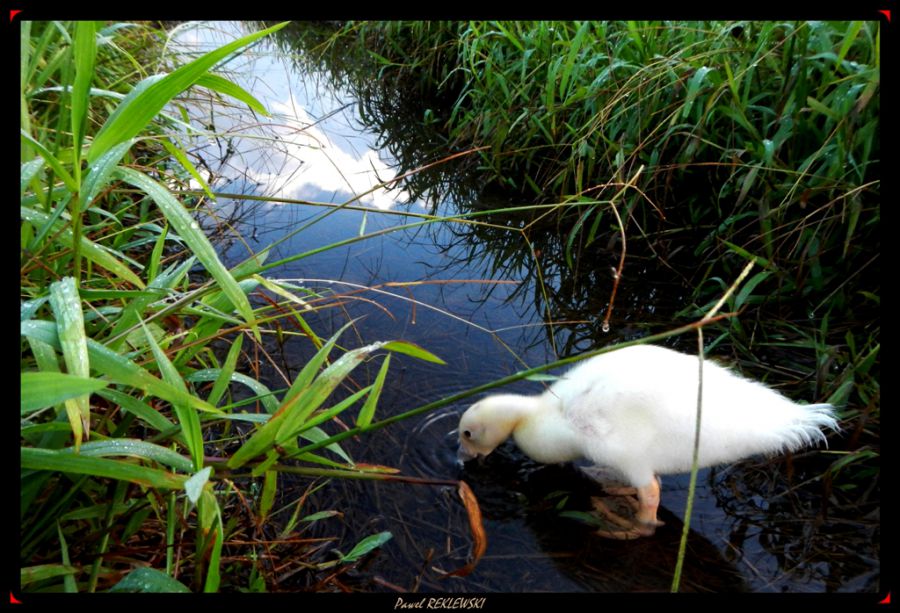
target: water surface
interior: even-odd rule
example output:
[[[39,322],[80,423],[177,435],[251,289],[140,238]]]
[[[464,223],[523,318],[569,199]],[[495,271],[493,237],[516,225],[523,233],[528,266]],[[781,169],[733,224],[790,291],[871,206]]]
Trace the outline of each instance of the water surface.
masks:
[[[198,97],[188,107],[195,125],[210,126],[216,134],[193,144],[215,191],[338,205],[348,203],[366,210],[349,210],[295,203],[253,202],[220,196],[204,224],[213,232],[223,258],[231,266],[301,227],[306,228],[271,250],[270,262],[380,230],[379,236],[318,253],[270,271],[266,275],[333,297],[341,305],[305,315],[307,323],[324,338],[355,317],[358,321],[342,340],[348,348],[395,338],[417,343],[447,361],[444,367],[395,354],[378,412],[382,418],[566,355],[644,335],[644,324],[672,313],[685,288],[668,272],[645,267],[620,286],[620,310],[609,333],[599,333],[602,312],[585,302],[566,318],[579,323],[548,330],[541,312],[542,297],[531,268],[514,257],[498,258],[483,236],[464,224],[450,223],[387,231],[419,220],[401,213],[454,212],[457,203],[412,201],[403,188],[372,188],[396,175],[396,162],[357,116],[357,102],[329,88],[326,74],[303,74],[271,44],[261,44],[228,65],[229,74],[274,112],[267,120],[237,106]],[[342,552],[367,535],[389,530],[394,536],[373,558],[340,579],[352,589],[448,592],[590,591],[607,592],[667,591],[671,583],[687,494],[687,476],[664,478],[660,518],[667,523],[653,538],[620,542],[597,537],[592,527],[562,512],[587,512],[601,488],[576,466],[543,466],[530,462],[508,442],[483,463],[460,467],[456,461],[455,423],[468,402],[404,422],[342,444],[357,462],[394,466],[405,475],[434,480],[466,479],[479,499],[489,543],[486,555],[469,577],[442,578],[442,573],[464,566],[471,547],[468,519],[453,486],[353,481],[330,481],[307,500],[308,513],[332,509],[341,514],[314,524],[307,534],[336,537]],[[701,472],[682,586],[684,591],[874,591],[878,588],[877,515],[852,521],[822,517],[821,487],[794,491],[791,485],[816,476],[823,463],[812,452],[796,457],[790,482],[781,463],[762,460]],[[260,360],[260,377],[273,389],[286,387],[312,353],[309,341],[297,336],[264,345],[271,359]],[[238,36],[242,24],[213,23],[182,28],[174,50],[210,48]],[[274,523],[283,523],[311,481],[283,475]],[[593,269],[593,303],[605,305],[613,279],[605,270]],[[274,590],[309,588],[309,574],[286,572]],[[379,360],[354,371],[355,385],[368,385],[381,365]],[[572,298],[557,276],[547,274],[547,288],[564,299]],[[518,382],[504,391],[538,393],[540,382]],[[561,264],[544,263],[548,272]]]

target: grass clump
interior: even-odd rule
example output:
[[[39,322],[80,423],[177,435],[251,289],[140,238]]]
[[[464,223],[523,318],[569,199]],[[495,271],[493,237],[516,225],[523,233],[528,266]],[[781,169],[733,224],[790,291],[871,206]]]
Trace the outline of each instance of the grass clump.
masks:
[[[198,86],[235,99],[264,115],[267,110],[245,90],[215,73],[216,68],[285,24],[254,32],[176,66],[148,76],[144,67],[155,64],[163,33],[144,25],[85,22],[23,22],[21,102],[21,573],[22,589],[33,592],[265,590],[272,569],[259,561],[263,548],[269,558],[283,554],[311,573],[354,564],[390,538],[390,534],[373,534],[337,560],[326,559],[328,540],[297,538],[310,523],[330,516],[306,512],[300,499],[282,532],[266,545],[258,543],[276,499],[278,474],[283,467],[314,477],[384,478],[389,469],[357,466],[333,435],[321,428],[349,410],[355,412],[353,435],[383,426],[374,416],[393,352],[438,362],[429,352],[400,340],[377,342],[349,350],[336,344],[345,328],[328,340],[317,337],[297,312],[277,303],[255,307],[248,295],[265,289],[296,301],[315,299],[302,289],[263,277],[266,249],[236,267],[226,268],[197,222],[194,210],[206,201],[182,196],[192,178],[209,191],[181,144],[197,131],[185,122],[179,100],[184,92]],[[283,317],[291,318],[315,346],[314,356],[286,389],[273,390],[241,372],[249,364],[247,344],[258,350]],[[374,381],[340,400],[331,397],[360,363],[378,359],[381,363]]]

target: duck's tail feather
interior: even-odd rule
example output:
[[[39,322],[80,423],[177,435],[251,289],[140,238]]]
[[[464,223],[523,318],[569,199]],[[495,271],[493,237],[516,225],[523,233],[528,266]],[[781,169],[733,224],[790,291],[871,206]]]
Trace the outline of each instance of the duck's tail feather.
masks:
[[[825,403],[808,405],[800,405],[802,412],[794,423],[790,425],[785,434],[785,447],[790,450],[794,450],[811,445],[820,440],[827,446],[827,439],[822,428],[827,428],[836,432],[841,431],[834,412],[835,406]]]

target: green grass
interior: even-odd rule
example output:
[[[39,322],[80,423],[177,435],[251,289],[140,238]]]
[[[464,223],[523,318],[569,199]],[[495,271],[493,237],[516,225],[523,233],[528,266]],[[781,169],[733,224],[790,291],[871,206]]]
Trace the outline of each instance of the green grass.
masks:
[[[179,96],[197,85],[230,97],[260,113],[266,111],[247,91],[209,71],[283,25],[255,32],[165,72],[148,77],[142,69],[164,33],[133,24],[25,22],[22,41],[21,316],[22,393],[21,404],[21,578],[25,591],[215,591],[239,588],[240,575],[223,575],[222,550],[242,513],[270,513],[279,463],[306,466],[308,476],[385,478],[383,469],[358,467],[337,440],[319,427],[342,414],[356,412],[356,433],[384,426],[377,420],[377,406],[393,352],[440,363],[430,352],[400,340],[380,341],[349,351],[337,344],[346,327],[326,341],[317,337],[296,311],[288,311],[319,350],[286,390],[272,390],[246,374],[247,343],[260,344],[264,335],[274,335],[285,306],[297,301],[297,289],[264,277],[266,250],[237,267],[227,268],[200,227],[184,193],[189,178],[199,176],[179,142],[187,127],[178,117]],[[359,364],[381,359],[376,380],[338,403],[330,398]],[[391,537],[383,533],[364,540],[338,561],[310,562],[312,571],[353,564]],[[249,508],[233,480],[265,474],[265,494]],[[131,540],[161,543],[136,555],[133,562],[119,560],[110,547]],[[285,298],[281,305],[254,307],[247,294],[262,287]],[[251,400],[239,401],[232,395],[236,384],[250,388]],[[231,345],[223,361],[212,345],[223,340]],[[265,589],[265,580],[257,573],[249,579],[253,590]],[[299,448],[298,439],[315,443],[315,449]],[[187,274],[200,265],[205,275]],[[249,401],[258,412],[243,412]],[[294,553],[312,556],[312,548]]]
[[[613,286],[607,271],[622,255],[625,279],[650,266],[664,271],[684,288],[684,302],[668,315],[674,322],[697,319],[715,302],[749,260],[758,263],[753,275],[728,304],[742,315],[715,326],[709,340],[755,368],[752,356],[779,347],[787,356],[807,352],[800,369],[819,369],[817,379],[799,396],[832,398],[852,406],[866,405],[879,392],[874,378],[846,387],[864,356],[877,355],[879,343],[880,158],[880,27],[878,22],[417,22],[351,22],[339,27],[288,28],[276,36],[305,66],[329,68],[335,83],[352,91],[363,113],[398,160],[398,172],[421,168],[454,152],[477,152],[409,177],[403,187],[415,198],[438,202],[446,191],[466,212],[538,203],[515,218],[502,213],[486,219],[508,230],[472,224],[463,233],[475,256],[495,263],[500,278],[525,268],[530,275],[556,279],[557,295],[536,297],[549,323],[580,311],[597,317],[596,286]],[[604,336],[595,330],[578,331],[600,344]],[[524,239],[508,228],[524,228]],[[623,187],[638,174],[633,190]]]

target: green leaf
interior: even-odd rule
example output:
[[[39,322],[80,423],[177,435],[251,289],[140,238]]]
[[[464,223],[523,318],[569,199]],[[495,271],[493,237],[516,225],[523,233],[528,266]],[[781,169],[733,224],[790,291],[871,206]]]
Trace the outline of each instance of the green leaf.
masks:
[[[20,579],[21,585],[25,585],[58,577],[77,574],[80,570],[74,567],[62,564],[46,564],[20,568]]]
[[[23,372],[20,379],[21,391],[21,411],[22,415],[57,404],[68,399],[92,393],[107,386],[108,382],[54,372]]]
[[[134,327],[134,331],[140,329],[136,327],[143,317],[149,305],[167,296],[170,290],[180,282],[197,260],[193,257],[188,257],[183,262],[175,264],[158,275],[147,285],[147,291],[128,300],[127,305],[121,312],[117,321],[109,335],[108,347],[118,352],[126,339],[125,331]]]
[[[443,365],[446,365],[446,362],[424,349],[410,342],[404,341],[389,341],[381,344],[381,348],[391,351],[412,356],[422,360]]]
[[[319,350],[307,363],[298,375],[285,395],[283,401],[286,403],[292,400],[299,394],[307,388],[318,370],[327,357],[337,340],[343,332],[355,322],[355,319],[340,328]]]
[[[147,282],[152,285],[152,282],[157,278],[159,269],[165,246],[165,242],[168,235],[168,224],[166,224],[155,241],[153,250],[147,268]]]
[[[232,456],[228,461],[229,468],[237,468],[250,459],[267,452],[276,444],[285,444],[291,441],[304,427],[308,416],[321,405],[334,389],[370,351],[377,350],[379,343],[348,352],[323,371],[310,386],[289,399],[287,394],[286,399],[270,420],[256,431]],[[316,355],[322,354],[322,361],[330,348],[327,343]],[[345,325],[331,340],[335,341]],[[301,374],[309,368],[309,362]]]
[[[362,540],[347,554],[341,557],[341,563],[347,563],[354,562],[384,544],[392,538],[392,533],[388,531],[384,531],[367,537]]]
[[[128,140],[115,146],[98,158],[89,166],[88,171],[82,181],[80,211],[88,210],[96,196],[108,183],[113,172],[133,144],[134,140]]]
[[[61,560],[63,565],[68,566],[71,564],[67,542],[60,522],[57,520],[56,524],[57,530],[57,536],[60,546]],[[77,586],[73,575],[69,574],[65,574],[63,579],[64,585],[64,589],[66,593],[77,593]]]
[[[207,182],[198,171],[195,166],[188,158],[184,151],[173,143],[167,140],[160,140],[161,143],[164,147],[198,183],[205,192],[211,201],[215,201],[216,197],[211,190]]]
[[[82,236],[80,240],[80,248],[83,256],[95,264],[107,270],[142,290],[145,286],[142,280],[124,264],[103,247]],[[56,220],[53,224],[51,230],[55,235],[56,240],[63,246],[71,248],[75,242],[71,228],[65,227],[62,221]],[[50,216],[40,211],[22,206],[20,210],[21,219],[37,224],[44,224],[50,222]]]
[[[735,309],[740,309],[750,296],[757,285],[769,277],[772,273],[768,271],[763,271],[750,278],[743,286],[736,296],[735,301]]]
[[[140,567],[130,572],[108,592],[129,593],[190,593],[190,589],[180,582],[161,571],[146,567]]]
[[[688,83],[686,99],[682,112],[682,117],[686,118],[691,111],[694,103],[700,91],[700,88],[706,79],[708,73],[714,69],[704,66],[696,70],[696,71]]]
[[[199,78],[195,84],[210,89],[239,100],[258,113],[268,117],[270,115],[266,108],[252,95],[239,85],[220,76],[212,73],[207,73]]]
[[[277,489],[277,471],[266,471],[264,477],[263,490],[260,498],[259,511],[260,522],[264,522],[268,516],[273,506],[275,496]]]
[[[81,457],[131,456],[160,463],[185,472],[193,472],[193,467],[189,459],[166,447],[138,439],[130,439],[117,438],[100,441],[92,441],[83,444],[78,452]],[[61,449],[58,453],[72,453],[74,449]]]
[[[92,339],[87,339],[88,354],[92,368],[101,373],[114,382],[132,386],[145,392],[173,403],[180,402],[206,412],[221,414],[222,412],[204,401],[173,386],[160,380],[138,365]],[[23,336],[37,339],[58,348],[60,343],[53,322],[30,320],[20,323],[20,331]]]
[[[236,367],[237,360],[240,354],[243,339],[243,335],[238,335],[230,348],[223,367],[219,375],[207,400],[211,405],[216,406],[226,391]]]
[[[813,97],[809,96],[807,99],[807,104],[814,110],[825,115],[836,122],[842,118],[833,110]]]
[[[50,301],[56,320],[58,338],[67,368],[68,374],[85,379],[90,378],[90,366],[80,297],[73,277],[66,277],[50,285]],[[90,427],[90,412],[89,395],[83,394],[64,402],[75,439],[76,450],[80,445],[83,437],[89,439]]]
[[[273,414],[277,411],[279,404],[275,395],[264,385],[251,377],[236,372],[232,372],[229,378],[229,382],[234,382],[242,384],[254,391],[268,413]],[[193,372],[184,379],[190,383],[201,382],[218,381],[222,373],[222,369],[204,369]],[[261,415],[262,421],[268,421],[269,415]],[[224,415],[220,417],[228,417]]]
[[[770,260],[758,255],[753,254],[741,247],[726,240],[721,241],[731,250],[748,261],[752,261],[761,266],[768,268],[775,269]]]
[[[212,467],[208,466],[198,471],[187,480],[184,484],[184,488],[188,498],[192,504],[197,504],[203,491],[204,486],[206,485],[212,472]]]
[[[321,406],[326,399],[349,374],[372,352],[380,348],[381,342],[349,351],[344,354],[324,370],[319,375],[305,391],[282,405],[277,414],[283,416],[275,438],[276,444],[281,444],[295,437],[310,414]]]
[[[73,50],[75,70],[75,78],[71,94],[71,116],[76,168],[80,168],[81,154],[81,148],[85,134],[85,128],[90,102],[90,86],[95,74],[94,67],[96,52],[96,22],[83,20],[76,22],[73,43]]]
[[[565,101],[568,96],[568,85],[575,62],[578,53],[581,49],[582,42],[591,25],[589,21],[583,21],[575,36],[569,44],[569,49],[559,85],[559,98]]]
[[[380,396],[390,361],[391,355],[387,354],[383,363],[365,403],[359,414],[357,421],[357,425],[362,428],[367,427],[372,421],[378,400]]]
[[[127,96],[97,134],[88,153],[88,160],[92,161],[120,142],[132,138],[145,129],[148,123],[176,96],[193,85],[211,69],[234,52],[267,35],[281,29],[288,23],[284,22],[270,28],[254,33],[232,42],[206,54],[163,77],[155,79],[135,96]]]
[[[20,448],[21,468],[35,470],[54,471],[102,477],[131,482],[147,487],[181,490],[187,477],[156,469],[140,466],[130,462],[100,458],[85,457],[62,450],[57,451],[48,449]]]
[[[305,423],[299,436],[303,439],[312,443],[318,443],[329,439],[330,435],[318,427],[309,427]],[[355,464],[351,457],[336,442],[326,445],[324,448],[334,453],[351,465]],[[309,452],[306,452],[292,457],[303,460],[321,463],[331,463],[326,459]]]
[[[204,586],[204,593],[218,592],[221,580],[220,571],[221,553],[224,542],[224,532],[221,511],[215,496],[209,488],[205,488],[200,503],[201,526],[208,536],[212,535],[214,539],[211,550],[206,579]]]
[[[66,187],[70,192],[74,193],[78,192],[79,186],[75,180],[65,169],[60,162],[45,146],[23,130],[20,133],[20,137],[26,144],[35,149],[40,156],[48,163],[53,170],[56,176],[63,180]]]
[[[139,188],[154,200],[175,230],[213,277],[238,311],[251,327],[257,340],[262,340],[248,299],[234,278],[221,262],[214,248],[198,224],[178,200],[163,186],[146,175],[129,168],[118,168],[116,173],[119,178]]]
[[[181,401],[176,401],[172,403],[186,440],[188,448],[194,461],[195,470],[200,470],[204,462],[203,439],[199,417],[196,411],[188,403]],[[178,371],[161,349],[147,327],[141,321],[147,340],[164,380],[175,389],[187,396],[188,395],[187,386]]]
[[[367,386],[341,401],[329,409],[320,412],[310,416],[298,429],[296,433],[303,437],[304,432],[313,428],[333,418],[354,404],[361,398],[371,391],[373,386]]]
[[[176,428],[175,424],[171,422],[158,411],[141,401],[117,390],[106,389],[98,392],[98,395],[105,398],[119,406],[123,411],[133,414],[152,428],[159,432],[167,432]],[[186,445],[183,435],[179,434],[175,435],[175,439]]]
[[[319,520],[342,515],[339,511],[331,510],[327,510],[314,513],[310,515],[303,517],[300,521],[310,522],[314,522]]]
[[[838,54],[835,61],[835,70],[841,67],[842,63],[863,25],[863,21],[852,21],[847,31]]]
[[[20,180],[20,195],[25,192],[29,184],[37,175],[44,166],[45,161],[42,157],[37,157],[21,165]]]

